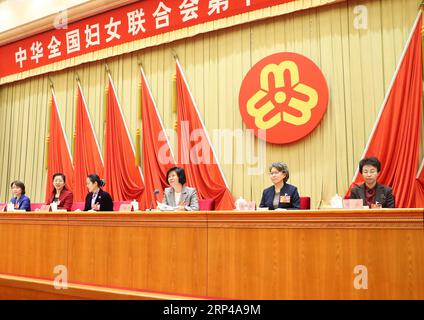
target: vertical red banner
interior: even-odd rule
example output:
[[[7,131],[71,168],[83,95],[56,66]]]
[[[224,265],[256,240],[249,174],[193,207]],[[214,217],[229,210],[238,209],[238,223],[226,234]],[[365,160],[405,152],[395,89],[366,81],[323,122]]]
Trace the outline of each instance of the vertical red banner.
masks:
[[[72,162],[72,158],[68,141],[58,111],[56,97],[52,88],[52,96],[50,112],[50,125],[48,149],[48,165],[45,201],[48,201],[54,188],[53,186],[52,177],[55,173],[63,173],[66,177],[66,185],[67,189],[72,191],[74,187],[74,170]]]
[[[111,77],[109,76],[108,95],[107,106],[106,125],[105,148],[105,177],[106,183],[105,190],[107,190],[115,201],[134,200],[141,201],[142,194],[145,188],[140,168],[135,163],[135,151],[130,136],[128,128],[127,128]]]
[[[413,28],[390,89],[387,95],[378,120],[364,153],[364,157],[376,156],[382,162],[382,168],[379,178],[379,182],[392,187],[395,199],[396,207],[405,208],[414,207],[414,188],[418,162],[422,106],[422,37],[421,33],[422,21],[422,15],[420,11]],[[362,176],[357,173],[353,184],[358,184],[363,182]]]
[[[143,142],[142,143],[143,165],[143,170],[145,178],[145,190],[142,202],[145,208],[156,207],[156,199],[160,200],[163,196],[163,189],[168,186],[166,174],[169,169],[175,165],[175,160],[161,120],[145,75],[141,67],[141,102]],[[154,190],[159,190],[159,194],[155,197]]]
[[[179,62],[177,61],[176,65],[178,124],[178,140],[179,144],[178,163],[185,169],[187,178],[187,184],[196,188],[201,199],[213,199],[215,202],[215,210],[233,210],[235,207],[233,197],[228,187],[224,176],[220,167],[205,127],[201,119]]]
[[[104,165],[99,145],[95,133],[94,129],[80,84],[78,81],[78,84],[76,121],[75,138],[75,152],[74,156],[75,174],[75,186],[74,197],[75,201],[84,201],[87,192],[86,183],[86,177],[90,174],[95,173],[102,177],[104,173]]]

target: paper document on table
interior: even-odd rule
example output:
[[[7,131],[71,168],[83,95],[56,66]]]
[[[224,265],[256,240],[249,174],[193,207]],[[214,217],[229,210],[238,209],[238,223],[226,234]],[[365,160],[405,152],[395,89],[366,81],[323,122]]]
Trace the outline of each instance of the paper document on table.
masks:
[[[173,207],[162,203],[158,201],[157,202],[157,208],[162,211],[175,211],[176,209],[176,207]]]

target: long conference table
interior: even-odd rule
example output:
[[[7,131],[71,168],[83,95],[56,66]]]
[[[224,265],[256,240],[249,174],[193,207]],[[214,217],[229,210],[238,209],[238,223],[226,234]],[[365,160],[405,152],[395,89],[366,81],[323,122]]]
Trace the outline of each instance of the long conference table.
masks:
[[[424,209],[337,210],[266,212],[232,212],[162,213],[158,212],[124,213],[0,213],[0,298],[45,299],[205,299],[424,299]],[[55,289],[53,285],[58,275],[67,277],[67,289]]]

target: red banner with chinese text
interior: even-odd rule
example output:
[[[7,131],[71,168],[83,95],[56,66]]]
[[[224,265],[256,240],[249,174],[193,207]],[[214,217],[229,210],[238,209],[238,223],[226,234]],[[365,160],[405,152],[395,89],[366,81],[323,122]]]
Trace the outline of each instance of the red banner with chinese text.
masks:
[[[289,2],[295,0],[168,0],[164,1],[154,0],[144,0],[128,5],[55,29],[0,47],[0,78],[91,52],[96,51],[117,45],[200,24]]]

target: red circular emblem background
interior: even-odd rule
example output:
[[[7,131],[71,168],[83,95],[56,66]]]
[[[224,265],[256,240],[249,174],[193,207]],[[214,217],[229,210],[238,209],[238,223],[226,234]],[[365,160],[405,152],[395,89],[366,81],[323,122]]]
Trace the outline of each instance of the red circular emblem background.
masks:
[[[329,93],[327,83],[320,69],[308,58],[299,54],[286,52],[271,55],[263,59],[254,65],[245,76],[240,89],[239,98],[239,109],[243,120],[248,129],[253,129],[256,136],[262,138],[258,131],[261,127],[272,126],[266,129],[266,141],[270,143],[283,144],[294,142],[306,136],[315,129],[323,117],[327,109]],[[281,66],[291,66],[290,70]],[[265,68],[273,72],[263,72]],[[263,110],[270,110],[264,114]]]

